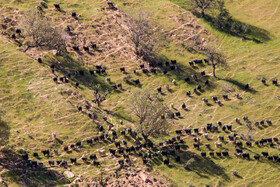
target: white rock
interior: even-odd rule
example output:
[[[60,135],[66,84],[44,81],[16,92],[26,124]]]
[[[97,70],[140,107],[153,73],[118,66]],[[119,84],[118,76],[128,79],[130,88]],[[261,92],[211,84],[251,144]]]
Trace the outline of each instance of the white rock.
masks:
[[[72,178],[76,176],[71,172],[69,171],[66,171],[65,170],[64,175],[66,175],[67,178]]]

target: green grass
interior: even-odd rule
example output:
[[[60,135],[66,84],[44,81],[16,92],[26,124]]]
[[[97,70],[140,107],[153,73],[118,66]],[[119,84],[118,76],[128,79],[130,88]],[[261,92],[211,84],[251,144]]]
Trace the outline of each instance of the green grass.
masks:
[[[79,158],[84,154],[97,153],[97,149],[115,147],[106,143],[102,143],[91,146],[85,145],[81,150],[68,154],[61,150],[64,146],[89,137],[97,136],[96,124],[102,124],[107,129],[107,124],[100,118],[107,114],[106,110],[111,111],[113,115],[108,115],[109,122],[116,124],[116,129],[120,130],[119,120],[124,120],[124,125],[132,128],[134,119],[127,108],[127,97],[134,86],[126,84],[122,80],[126,75],[120,73],[119,67],[124,65],[133,78],[139,78],[142,85],[154,89],[169,83],[171,87],[171,92],[164,91],[165,95],[160,96],[169,107],[172,102],[177,109],[184,102],[190,111],[180,111],[183,118],[170,121],[171,127],[167,136],[162,138],[154,138],[155,143],[174,136],[174,129],[191,128],[204,126],[210,122],[215,123],[220,120],[225,124],[232,124],[235,131],[239,133],[248,133],[245,125],[240,126],[234,122],[234,118],[247,115],[252,122],[268,119],[272,119],[273,125],[261,129],[257,128],[251,133],[254,139],[265,138],[279,136],[279,100],[275,97],[280,95],[279,87],[272,86],[271,80],[279,77],[279,40],[280,25],[279,18],[279,2],[271,0],[267,2],[247,0],[241,2],[228,1],[227,6],[233,17],[238,20],[265,30],[271,34],[271,40],[259,44],[252,41],[244,41],[237,37],[220,32],[213,28],[211,24],[200,18],[196,18],[184,10],[189,10],[182,0],[148,0],[142,1],[128,0],[129,5],[124,5],[122,1],[115,1],[121,10],[132,12],[140,8],[152,13],[152,20],[165,30],[173,34],[174,38],[168,37],[166,41],[161,42],[166,45],[160,53],[168,59],[176,59],[180,65],[180,71],[163,76],[160,72],[156,75],[134,75],[131,71],[137,67],[137,63],[123,53],[117,51],[118,46],[126,45],[125,36],[114,22],[105,19],[116,13],[99,11],[107,5],[102,1],[82,1],[70,0],[66,2],[51,0],[48,4],[50,9],[45,9],[46,15],[53,18],[62,26],[70,24],[76,28],[80,25],[101,25],[105,35],[97,35],[97,28],[80,29],[84,36],[88,36],[89,40],[97,42],[102,48],[106,41],[112,46],[112,50],[104,47],[103,53],[96,53],[92,56],[83,54],[83,63],[79,62],[77,56],[72,52],[65,58],[55,57],[49,53],[43,57],[44,64],[39,64],[30,57],[23,53],[13,44],[7,44],[6,36],[0,35],[0,106],[6,113],[3,119],[8,126],[7,131],[9,135],[9,145],[17,154],[21,149],[31,153],[45,149],[58,149],[60,154],[53,159],[60,159]],[[177,164],[172,157],[170,167],[163,165],[162,158],[152,162],[153,172],[159,173],[158,177],[164,176],[177,186],[187,186],[189,182],[196,186],[202,186],[206,184],[213,186],[277,186],[279,182],[279,164],[265,160],[259,161],[238,159],[233,155],[234,149],[231,143],[226,143],[223,147],[228,148],[231,156],[229,159],[207,158],[193,164],[188,172],[183,166],[193,152],[198,154],[202,151],[208,151],[203,145],[199,151],[192,148],[193,139],[185,136],[184,138],[190,149],[179,152],[183,162]],[[221,48],[228,58],[230,70],[218,69],[217,74],[220,79],[210,78],[211,86],[191,99],[185,96],[185,92],[192,89],[199,84],[195,82],[188,84],[183,81],[185,77],[195,72],[206,71],[211,77],[211,67],[206,65],[195,69],[190,68],[187,62],[195,59],[204,57],[187,51],[183,45],[187,27],[178,28],[184,24],[190,22],[194,17],[194,23],[210,31],[210,36],[201,35]],[[94,121],[89,120],[86,114],[77,112],[77,106],[93,99],[90,83],[99,84],[108,89],[111,83],[105,83],[105,77],[110,77],[113,82],[123,83],[123,90],[111,93],[100,109],[94,108],[100,119]],[[60,76],[65,75],[68,71],[92,69],[95,65],[100,64],[107,67],[108,75],[104,76],[92,76],[78,77],[70,84],[55,84],[52,80],[53,76],[48,65],[54,61],[59,61],[61,68],[58,72]],[[116,169],[116,161],[109,158],[100,158],[102,167],[98,168],[84,164],[79,160],[80,165],[72,166],[71,170],[77,175],[81,174],[85,177],[91,177],[99,174],[99,169]],[[12,12],[6,7],[15,7],[22,11],[37,5],[37,1],[21,1],[24,3],[6,2],[0,2],[6,16]],[[228,93],[231,101],[222,101],[224,105],[220,107],[211,101],[212,106],[203,105],[202,99],[220,95]],[[254,146],[247,150],[251,156],[265,150],[272,155],[278,154],[279,150],[267,147],[263,149]],[[19,185],[18,173],[1,174],[11,183]],[[71,11],[75,11],[82,16],[77,23],[69,19]],[[212,134],[210,144],[214,150],[219,150],[213,146],[217,140],[216,135],[228,135],[222,132]],[[62,8],[66,13],[55,12],[52,7],[52,3],[61,3]],[[43,180],[41,174],[33,179],[36,184],[52,181],[51,179]],[[56,132],[62,143],[51,139],[51,132]],[[243,86],[249,83],[253,91],[249,92],[244,91]],[[139,157],[133,166],[144,168]],[[269,86],[264,86],[260,80],[263,76],[268,80]],[[234,93],[240,93],[243,98],[239,100],[233,97]],[[73,85],[77,81],[81,83],[80,89],[76,89]],[[232,175],[232,170],[237,170],[241,178]],[[171,82],[174,78],[178,82],[175,87]],[[63,168],[52,168],[60,173]],[[119,35],[124,38],[113,41]],[[203,144],[208,141],[201,137]],[[28,138],[28,134],[32,135],[33,139]],[[127,50],[131,55],[131,51],[127,46]],[[135,144],[129,140],[129,145]],[[49,160],[43,157],[41,161]],[[178,7],[174,3],[184,8]]]

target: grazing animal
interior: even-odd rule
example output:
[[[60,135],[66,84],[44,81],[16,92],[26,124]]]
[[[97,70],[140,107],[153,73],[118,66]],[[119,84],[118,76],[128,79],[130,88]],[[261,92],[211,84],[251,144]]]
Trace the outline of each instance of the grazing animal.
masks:
[[[205,71],[203,71],[199,74],[201,74],[201,76],[205,76],[206,75]]]
[[[209,85],[209,80],[206,80],[205,83],[205,85]]]
[[[56,84],[58,80],[57,77],[54,77],[53,80]]]
[[[226,136],[228,137],[230,141],[234,141],[234,137],[232,136]]]
[[[229,153],[225,151],[226,152],[222,152],[222,155],[225,156],[229,156]]]
[[[175,60],[171,60],[172,65],[173,64],[176,64],[178,62]]]
[[[49,150],[42,150],[43,155],[49,157],[49,153],[50,154]]]
[[[16,31],[17,34],[20,34],[21,32],[21,30],[17,28]]]
[[[217,143],[216,141],[215,145],[217,148],[221,148],[222,147],[222,143]]]
[[[49,165],[51,166],[55,164],[55,162],[53,161],[48,161]]]
[[[175,150],[180,150],[180,145],[175,145]]]
[[[182,134],[182,130],[176,130],[176,132],[175,130],[176,134]]]
[[[206,152],[201,152],[201,156],[204,157],[206,157]]]
[[[246,145],[250,147],[252,146],[252,143],[250,142],[246,142]]]
[[[250,156],[249,153],[243,153],[242,156],[244,158],[246,158],[250,160]]]
[[[77,14],[76,16],[76,12],[72,12],[71,15],[72,17],[76,18]]]
[[[247,90],[250,88],[249,84],[246,84],[245,87],[246,91]]]
[[[277,83],[277,79],[273,79],[275,80],[272,80],[272,84],[275,85],[279,84]]]
[[[95,44],[91,44],[91,47],[94,49],[98,48],[97,47],[97,45]]]
[[[263,156],[268,157],[269,156],[268,152],[261,152]]]
[[[265,120],[268,125],[272,125],[272,124],[271,120]]]
[[[136,84],[140,84],[140,80],[138,79],[132,81]]]
[[[92,139],[88,139],[85,141],[89,144],[93,143]]]
[[[191,94],[190,90],[189,92],[188,90],[186,93],[187,96],[190,96]]]
[[[89,71],[91,75],[94,75],[94,71],[92,70]]]
[[[190,61],[189,64],[190,66],[194,66],[194,62],[192,61]]]
[[[193,143],[194,148],[198,148],[199,150],[199,144],[194,143],[194,145]]]
[[[60,10],[60,5],[58,4],[54,4],[54,7],[58,10]]]
[[[209,155],[212,157],[214,157],[214,152],[211,152],[210,150]]]
[[[184,132],[185,130],[186,134],[191,134],[191,129],[185,129]]]
[[[220,141],[224,141],[224,136],[218,136],[218,138]]]
[[[271,156],[267,156],[268,160],[273,160],[273,157]]]
[[[83,46],[83,49],[87,52],[89,52],[89,47],[87,46]]]
[[[217,157],[218,156],[221,156],[221,152],[216,152]]]
[[[219,99],[216,97],[212,97],[213,102],[214,101],[217,101]]]
[[[115,146],[118,147],[120,147],[120,142],[115,142]]]
[[[206,104],[208,104],[208,99],[207,98],[203,98],[203,102]]]
[[[29,157],[28,154],[24,154],[26,155],[22,155],[23,160],[28,160]]]
[[[78,51],[79,51],[79,47],[77,46],[73,46],[73,50]]]
[[[80,147],[81,145],[81,141],[79,141],[75,143],[75,146]]]
[[[75,158],[70,158],[71,165],[72,164],[76,164],[77,163],[77,159]]]
[[[232,131],[232,125],[226,125],[227,129],[230,131]]]
[[[228,95],[222,95],[223,99],[226,100],[228,99]]]
[[[91,159],[89,160],[96,160],[97,158],[98,157],[94,154],[92,156],[91,154],[89,158]]]
[[[208,138],[208,133],[204,133],[203,135],[207,140]]]
[[[142,69],[142,72],[146,74],[147,72],[148,74],[148,70],[146,69]]]
[[[199,129],[197,128],[192,129],[194,130],[194,133],[199,133]]]
[[[260,158],[260,156],[258,155],[254,155],[254,159],[257,160],[261,159]]]
[[[169,165],[169,159],[165,159],[164,162],[165,165]]]

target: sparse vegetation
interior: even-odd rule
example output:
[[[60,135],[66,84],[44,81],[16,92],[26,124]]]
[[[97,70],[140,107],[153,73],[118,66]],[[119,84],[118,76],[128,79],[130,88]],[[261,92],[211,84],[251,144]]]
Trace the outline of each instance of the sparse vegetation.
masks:
[[[210,8],[213,8],[217,2],[217,0],[189,0],[190,3],[194,10],[195,9],[197,8],[200,9],[200,12],[203,17],[205,17],[205,11]]]
[[[221,12],[217,9],[206,9],[204,18],[197,12],[191,12],[190,4],[185,0],[115,0],[112,8],[103,0],[77,2],[73,0],[65,1],[45,1],[48,8],[44,8],[39,1],[0,1],[0,36],[0,108],[6,111],[0,124],[1,141],[0,162],[0,178],[9,186],[56,186],[71,185],[75,186],[100,185],[100,177],[102,171],[102,184],[109,186],[160,186],[164,185],[171,186],[246,186],[277,186],[279,182],[279,163],[272,157],[279,154],[279,143],[255,145],[256,140],[279,137],[279,97],[277,84],[273,84],[271,80],[279,79],[279,47],[280,37],[278,17],[280,8],[277,1],[264,2],[259,0],[225,1],[224,8],[228,11],[229,17],[222,17],[226,21],[230,16],[234,22],[245,23],[248,27],[245,35],[237,27],[229,25],[220,29],[214,25],[216,17]],[[66,29],[69,40],[65,40],[68,54],[56,55],[46,47],[31,47],[24,52],[27,44],[33,44],[33,38],[17,31],[24,12],[38,5],[42,7],[42,15],[58,28]],[[167,130],[161,134],[148,135],[146,142],[138,128],[139,118],[130,110],[128,99],[135,90],[145,90],[145,87],[164,106],[170,106],[164,126]],[[136,55],[133,43],[123,29],[128,29],[126,12],[130,12],[137,17],[139,9],[150,12],[149,20],[153,28],[159,26],[164,37],[155,44],[161,44],[154,54],[159,55],[154,64],[143,62],[144,58]],[[225,54],[229,70],[215,65],[218,80],[213,77],[211,60],[207,63],[208,56],[202,53],[210,45],[215,52]],[[237,153],[235,145],[228,139],[235,134],[243,146],[243,153],[250,153],[249,158]],[[93,94],[96,90],[93,85],[101,85],[97,92],[101,98],[106,94],[106,100],[102,100],[98,108]],[[26,167],[29,162],[22,159],[25,154],[29,156],[28,160],[44,163],[42,167]],[[202,129],[209,123],[218,128],[217,132],[214,128],[204,133]],[[70,179],[62,174],[67,170],[76,175]],[[69,166],[61,167],[56,161],[67,160]],[[139,142],[142,147],[139,151],[130,151],[126,148],[136,148]],[[50,156],[44,156],[41,150],[50,150]],[[229,156],[218,156],[217,153],[227,151]],[[76,158],[77,164],[70,164],[70,158]],[[183,129],[192,129],[192,135],[187,134]],[[271,160],[262,155],[263,151],[268,153]],[[98,158],[92,161],[89,156],[95,154]],[[222,147],[216,147],[215,142],[222,142]],[[109,149],[116,149],[116,155],[111,154]],[[106,72],[97,72],[101,66]],[[242,116],[248,116],[250,120],[243,120]],[[117,160],[125,161],[122,167]],[[233,170],[238,171],[238,176],[232,174]],[[240,123],[235,123],[235,118],[240,118]],[[232,125],[232,130],[226,129],[227,125]],[[267,124],[266,119],[271,119],[271,125]],[[200,148],[194,148],[194,143],[199,144]],[[59,4],[61,8],[55,8],[53,4]],[[220,104],[212,100],[216,96]],[[153,142],[153,147],[148,146],[149,141]],[[194,128],[198,128],[199,133],[194,133]],[[254,155],[260,155],[259,160],[255,159]],[[94,114],[94,120],[90,119],[90,114]],[[200,143],[195,142],[193,135],[197,138]],[[55,161],[54,167],[48,161]],[[74,145],[80,141],[82,146]],[[207,98],[207,104],[201,100]],[[120,143],[120,148],[116,147],[116,143]],[[83,161],[82,157],[87,157],[87,161]],[[122,84],[121,88],[113,86]],[[264,77],[267,83],[261,82]],[[268,33],[274,33],[272,38]],[[194,60],[200,60],[191,65]],[[120,71],[121,66],[126,71]],[[229,98],[223,98],[225,93]],[[76,17],[71,16],[75,11]],[[245,88],[248,83],[250,89]],[[223,140],[217,136],[224,136]],[[39,157],[33,156],[37,152]],[[205,157],[200,153],[207,153]],[[190,91],[190,96],[185,94]],[[63,150],[68,146],[68,151]]]
[[[27,46],[24,51],[26,51],[30,48],[35,47],[47,48],[49,50],[57,50],[59,54],[60,53],[66,51],[66,42],[67,38],[66,34],[63,34],[62,30],[51,22],[50,18],[48,18],[41,13],[40,11],[33,9],[26,11],[23,16],[21,24],[21,28],[23,31],[23,35],[28,38],[30,38],[30,41],[27,41],[26,44]]]
[[[135,125],[138,132],[141,133],[145,140],[148,140],[148,137],[151,136],[157,135],[161,135],[165,133],[168,127],[168,125],[165,118],[163,118],[164,115],[167,110],[166,108],[155,94],[154,94],[147,88],[143,88],[145,89],[137,89],[131,93],[129,100],[129,107],[133,114],[137,117],[137,121]]]
[[[149,62],[154,62],[155,59],[158,54],[158,42],[159,42],[157,34],[158,28],[155,27],[150,20],[150,16],[149,14],[139,10],[136,16],[129,16],[129,18],[127,24],[128,28],[128,32],[127,33],[130,40],[132,41],[135,52],[135,53],[139,58]]]
[[[224,55],[216,49],[211,46],[212,47],[206,47],[204,51],[204,55],[208,57],[209,60],[212,67],[213,76],[217,78],[216,73],[216,69],[218,66],[222,67],[226,67],[227,65],[226,59]]]

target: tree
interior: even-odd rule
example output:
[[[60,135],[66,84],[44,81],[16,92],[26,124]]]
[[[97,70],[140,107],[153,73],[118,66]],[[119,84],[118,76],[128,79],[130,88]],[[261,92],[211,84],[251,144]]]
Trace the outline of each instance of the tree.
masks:
[[[149,20],[149,15],[141,11],[139,11],[137,15],[137,17],[129,16],[128,15],[129,18],[127,22],[128,29],[127,30],[127,34],[130,40],[132,41],[135,53],[138,57],[143,59],[144,60],[151,62],[155,59],[158,49],[157,41],[158,41],[156,33],[157,33],[157,30],[152,24]]]
[[[226,67],[227,65],[226,59],[224,55],[220,52],[215,49],[216,48],[210,47],[206,47],[204,51],[204,55],[207,56],[212,66],[213,71],[213,75],[216,79],[217,78],[216,75],[216,67],[218,66],[222,67]]]
[[[199,8],[202,16],[205,17],[205,10],[209,8],[214,5],[215,5],[216,0],[189,0],[191,5],[192,5],[193,8]]]
[[[143,88],[145,89],[137,89],[132,92],[129,99],[129,108],[131,109],[132,113],[134,113],[138,120],[136,124],[136,128],[138,132],[142,134],[143,138],[147,141],[149,136],[153,136],[153,135],[165,133],[168,127],[168,125],[165,118],[161,117],[166,113],[167,109],[162,103],[156,95],[151,92],[148,88]]]
[[[99,108],[101,104],[105,99],[106,101],[106,97],[108,93],[107,89],[106,91],[102,93],[101,91],[101,87],[99,83],[98,85],[93,86],[94,92],[93,90],[93,95],[95,99],[92,101],[95,102],[98,106]]]
[[[60,53],[66,51],[66,40],[67,36],[57,27],[54,26],[54,25],[47,17],[43,16],[41,12],[37,10],[29,10],[24,13],[21,24],[20,26],[23,32],[23,35],[27,38],[31,40],[27,42],[27,48],[23,51],[27,51],[29,48],[34,47],[42,47],[46,48],[50,50],[57,50],[59,54]]]

